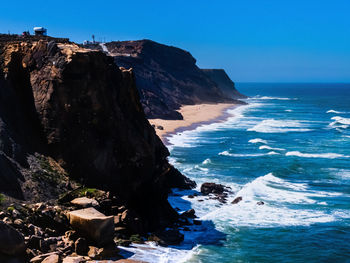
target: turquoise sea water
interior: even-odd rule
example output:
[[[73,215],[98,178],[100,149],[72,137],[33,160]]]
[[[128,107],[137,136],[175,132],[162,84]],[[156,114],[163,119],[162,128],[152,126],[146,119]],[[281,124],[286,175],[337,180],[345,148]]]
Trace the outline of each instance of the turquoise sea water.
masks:
[[[193,131],[186,131],[169,137],[171,155],[170,160],[180,171],[197,182],[198,188],[193,191],[176,192],[169,199],[173,206],[183,211],[192,207],[203,222],[202,226],[194,226],[191,231],[185,231],[185,243],[178,247],[161,249],[154,253],[153,260],[146,256],[152,262],[350,262],[350,85],[341,84],[237,84],[238,90],[251,97],[246,101],[250,104],[228,111],[232,115],[227,121],[203,126]],[[198,191],[202,182],[215,182],[230,186],[232,191],[226,204],[201,196],[189,199],[188,195]],[[239,195],[244,199],[239,203],[234,205],[230,202]],[[263,201],[265,205],[257,205],[258,201]]]

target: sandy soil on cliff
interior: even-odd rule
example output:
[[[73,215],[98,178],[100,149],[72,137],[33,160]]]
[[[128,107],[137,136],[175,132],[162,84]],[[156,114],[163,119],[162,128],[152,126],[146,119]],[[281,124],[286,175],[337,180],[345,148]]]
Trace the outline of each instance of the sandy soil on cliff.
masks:
[[[194,129],[200,125],[210,123],[216,121],[225,120],[227,117],[226,110],[238,106],[235,104],[220,103],[218,104],[208,104],[188,105],[182,106],[179,111],[183,115],[184,119],[182,120],[173,120],[153,119],[149,119],[149,122],[153,125],[155,125],[155,129],[157,134],[162,140],[165,144],[166,142],[165,136],[170,134],[190,129]],[[159,126],[164,127],[160,130]]]

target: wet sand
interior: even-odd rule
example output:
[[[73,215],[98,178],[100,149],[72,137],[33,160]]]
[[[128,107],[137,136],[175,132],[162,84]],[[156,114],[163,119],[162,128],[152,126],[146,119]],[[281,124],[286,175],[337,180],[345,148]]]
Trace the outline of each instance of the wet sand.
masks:
[[[189,130],[194,129],[202,124],[206,124],[223,120],[226,120],[229,115],[225,112],[229,109],[237,107],[239,105],[235,104],[219,103],[217,104],[208,104],[186,105],[181,107],[179,111],[183,116],[185,118],[182,120],[175,120],[153,119],[149,119],[150,124],[155,125],[156,134],[161,138],[164,143],[167,143],[166,136],[175,133],[180,132],[184,130]],[[161,126],[162,128],[158,127]]]

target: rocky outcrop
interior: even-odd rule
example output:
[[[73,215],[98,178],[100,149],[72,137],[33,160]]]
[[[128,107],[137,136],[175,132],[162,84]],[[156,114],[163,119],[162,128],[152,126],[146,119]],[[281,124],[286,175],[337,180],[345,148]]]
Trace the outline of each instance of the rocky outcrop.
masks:
[[[235,84],[234,83],[229,77],[223,69],[200,69],[214,82],[215,82],[224,95],[230,98],[237,99],[244,99],[248,97],[242,94],[235,88]]]
[[[168,203],[167,195],[171,187],[180,186],[190,188],[189,181],[167,162],[168,152],[145,117],[135,84],[133,71],[120,69],[116,65],[114,59],[101,52],[81,48],[75,44],[50,38],[39,39],[24,38],[5,39],[0,37],[0,181],[0,191],[17,199],[27,200],[54,199],[74,185],[74,181],[87,185],[109,190],[117,196],[120,201],[137,214],[145,231],[156,228],[176,220],[177,214]]]
[[[188,104],[228,102],[243,103],[232,99],[232,96],[228,96],[223,93],[220,87],[209,76],[196,66],[196,61],[189,52],[183,50],[175,47],[163,45],[149,40],[141,40],[139,41],[127,41],[106,43],[110,55],[114,56],[116,64],[126,68],[132,68],[136,79],[136,85],[139,91],[143,108],[148,118],[182,119],[181,113],[177,112],[181,105]],[[234,87],[230,88],[235,91]]]

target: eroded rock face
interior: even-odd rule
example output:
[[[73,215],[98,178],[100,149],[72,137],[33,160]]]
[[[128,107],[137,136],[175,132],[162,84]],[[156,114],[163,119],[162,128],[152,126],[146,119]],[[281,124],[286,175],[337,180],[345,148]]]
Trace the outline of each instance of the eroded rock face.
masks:
[[[248,97],[242,94],[235,88],[235,84],[229,77],[223,69],[201,69],[212,81],[216,83],[225,96],[235,99],[244,99]]]
[[[70,176],[91,186],[113,191],[126,204],[138,213],[146,229],[154,228],[162,223],[174,220],[178,216],[168,203],[167,197],[170,187],[179,186],[190,187],[190,182],[165,160],[169,153],[145,117],[136,87],[132,70],[120,70],[114,63],[114,59],[101,52],[84,49],[71,43],[49,40],[3,41],[0,37],[0,163],[2,168],[0,172],[0,191],[22,199],[32,197],[23,194],[23,186],[27,180],[27,174],[22,170],[27,169],[31,172],[33,162],[29,162],[27,158],[39,159],[33,154],[37,152],[52,157],[67,170]],[[57,185],[57,181],[53,179],[52,184]]]
[[[143,107],[148,118],[178,119],[182,119],[181,114],[176,111],[183,104],[209,103],[228,102],[241,103],[233,100],[231,96],[226,96],[214,81],[200,69],[196,65],[196,61],[189,52],[183,50],[175,47],[163,45],[149,40],[142,40],[138,41],[133,41],[111,42],[106,44],[111,55],[114,56],[117,64],[126,68],[133,68],[136,79],[136,85],[139,91]]]

